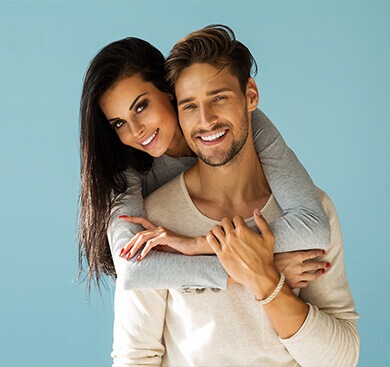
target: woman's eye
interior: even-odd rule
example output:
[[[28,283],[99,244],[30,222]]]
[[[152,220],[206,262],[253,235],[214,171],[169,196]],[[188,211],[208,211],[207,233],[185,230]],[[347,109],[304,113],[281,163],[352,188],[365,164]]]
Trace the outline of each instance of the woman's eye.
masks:
[[[123,126],[124,122],[123,120],[117,120],[111,124],[111,127],[114,129],[118,129]]]
[[[139,113],[141,112],[148,106],[148,102],[147,101],[143,101],[137,105],[135,109],[135,113]]]

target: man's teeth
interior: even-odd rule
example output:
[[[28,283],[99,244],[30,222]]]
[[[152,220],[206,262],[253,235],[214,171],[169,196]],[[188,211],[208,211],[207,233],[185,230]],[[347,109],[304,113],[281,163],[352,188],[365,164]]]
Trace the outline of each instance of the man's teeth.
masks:
[[[153,140],[157,133],[157,129],[152,136],[145,141],[140,144],[144,146],[148,145],[152,140]]]
[[[217,139],[221,137],[226,134],[226,131],[222,131],[224,132],[220,132],[206,137],[201,136],[200,138],[204,141],[212,141]]]

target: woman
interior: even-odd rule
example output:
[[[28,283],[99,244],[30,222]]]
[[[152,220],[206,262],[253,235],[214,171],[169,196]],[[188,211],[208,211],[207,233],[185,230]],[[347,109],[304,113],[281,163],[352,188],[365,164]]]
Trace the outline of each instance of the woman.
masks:
[[[144,258],[141,267],[133,258],[129,261],[120,257],[120,253],[127,253],[134,242],[126,246],[134,235],[144,229],[139,225],[125,221],[121,217],[132,216],[143,217],[143,198],[160,186],[191,166],[195,160],[182,135],[177,119],[175,100],[164,78],[164,57],[158,50],[145,41],[135,38],[127,38],[110,44],[102,49],[91,62],[84,81],[81,103],[81,201],[79,240],[79,262],[81,271],[84,256],[88,264],[87,281],[94,280],[99,284],[101,273],[117,277],[117,284],[127,289],[141,288],[226,287],[227,275],[215,256],[184,256],[180,254],[154,251]],[[329,224],[312,181],[292,151],[288,148],[277,130],[262,112],[257,109],[252,116],[252,127],[256,148],[266,176],[275,197],[285,215],[270,225],[275,234],[275,244],[276,252],[326,248],[330,239]],[[303,286],[323,273],[328,264],[321,262],[303,263],[303,260],[317,257],[323,251],[315,250],[303,254],[299,253],[295,260],[290,256],[281,254],[277,261],[286,273],[290,285]],[[304,270],[289,276],[285,263],[302,265]],[[142,220],[146,227],[153,225]],[[137,243],[137,249],[142,242]]]

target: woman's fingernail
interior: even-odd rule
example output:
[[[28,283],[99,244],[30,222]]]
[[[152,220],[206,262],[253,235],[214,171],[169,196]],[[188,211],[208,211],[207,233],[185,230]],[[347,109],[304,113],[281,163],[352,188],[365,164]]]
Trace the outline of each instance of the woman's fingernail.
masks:
[[[259,209],[257,207],[255,210],[255,214],[259,216],[261,215],[261,213]]]
[[[322,251],[323,256],[326,252],[325,250],[322,250]]]
[[[322,269],[321,271],[323,275],[325,271],[325,270],[326,269]]]
[[[330,263],[326,263],[326,268],[329,268],[330,267]]]
[[[139,261],[143,258],[142,257],[140,254],[137,258],[137,261]]]
[[[126,258],[126,260],[129,260],[131,257],[131,252],[129,252]]]
[[[127,215],[121,215],[117,218],[122,218],[120,219],[124,218],[127,218]]]
[[[122,248],[120,252],[119,256],[123,256],[122,255],[124,251],[124,248]]]

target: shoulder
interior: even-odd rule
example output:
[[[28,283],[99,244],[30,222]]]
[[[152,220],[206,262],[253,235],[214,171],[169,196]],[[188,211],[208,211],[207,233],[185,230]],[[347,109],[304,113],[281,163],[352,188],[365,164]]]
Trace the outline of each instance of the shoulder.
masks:
[[[342,235],[341,228],[337,212],[333,202],[327,194],[327,193],[318,188],[318,193],[325,212],[330,224],[331,230],[331,245],[335,242],[342,242]]]
[[[324,208],[326,214],[329,219],[334,216],[338,216],[337,215],[336,209],[332,201],[326,192],[318,188],[317,188],[320,199],[321,202]]]
[[[181,174],[157,189],[146,198],[144,203],[145,207],[145,211],[149,219],[151,219],[151,217],[155,217],[163,213],[168,214],[168,212],[174,209],[178,201],[182,201],[181,199],[184,193],[181,180],[182,174]]]

